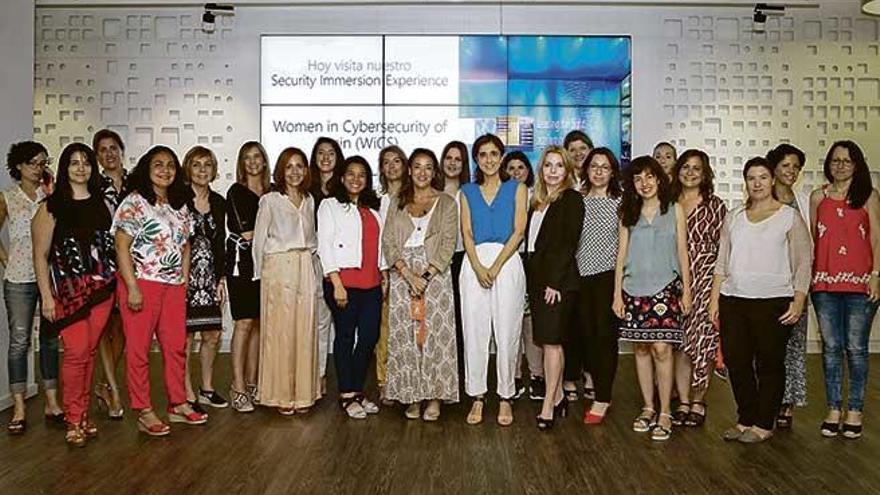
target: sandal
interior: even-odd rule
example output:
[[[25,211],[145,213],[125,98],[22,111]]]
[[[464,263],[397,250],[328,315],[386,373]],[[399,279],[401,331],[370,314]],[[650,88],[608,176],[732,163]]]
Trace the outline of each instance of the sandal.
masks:
[[[684,425],[691,411],[691,403],[687,402],[681,402],[676,410],[672,415],[672,424],[675,426],[680,426]]]
[[[665,413],[660,413],[657,421],[653,427],[651,431],[651,439],[655,441],[664,441],[668,440],[671,436],[672,430],[672,415]],[[670,426],[666,427],[660,424],[659,418],[668,418],[670,422]]]
[[[643,407],[639,416],[634,420],[632,428],[635,432],[643,433],[650,431],[654,423],[656,412],[653,408],[647,407]]]
[[[7,425],[7,432],[11,435],[20,435],[24,434],[27,428],[27,423],[26,419],[11,420]]]
[[[171,430],[170,426],[160,420],[151,409],[145,409],[140,412],[137,421],[139,430],[149,436],[165,436],[169,434]],[[148,415],[153,415],[156,419],[157,423],[149,424],[144,420]]]
[[[65,437],[67,444],[74,447],[85,447],[86,443],[86,436],[79,425],[73,424],[69,424]]]
[[[780,413],[776,419],[776,427],[779,429],[788,429],[792,428],[793,422],[793,414],[786,414]]]
[[[703,410],[702,413],[694,411],[692,406],[686,417],[684,424],[689,427],[699,427],[704,425],[706,419],[707,405],[705,402],[699,401],[695,401],[691,404],[695,406],[697,405],[701,406]]]
[[[414,402],[407,407],[405,411],[405,417],[410,420],[417,420],[420,416],[420,402]]]
[[[89,420],[87,416],[83,416],[83,417],[80,423],[80,427],[84,435],[88,438],[96,437],[98,434],[98,430],[97,425],[93,422]]]
[[[349,397],[340,397],[339,400],[340,405],[350,419],[364,419],[367,417],[367,413],[361,405],[361,404],[357,395]]]
[[[501,426],[509,426],[513,423],[514,419],[512,409],[512,399],[500,399],[499,406],[499,412],[497,418],[497,423]]]
[[[423,421],[430,422],[437,421],[440,416],[440,404],[439,400],[433,400],[429,402],[422,416]]]
[[[577,389],[563,389],[563,393],[565,397],[565,399],[569,402],[577,402],[579,398]]]
[[[484,397],[478,397],[474,399],[471,409],[466,419],[467,424],[474,425],[480,424],[483,420]]]
[[[113,389],[109,384],[103,383],[105,384],[96,384],[95,389],[95,396],[97,400],[98,409],[106,409],[110,420],[122,420],[124,415],[124,409],[120,403],[117,408],[112,407],[114,403],[113,398],[114,393],[118,394],[118,389]]]

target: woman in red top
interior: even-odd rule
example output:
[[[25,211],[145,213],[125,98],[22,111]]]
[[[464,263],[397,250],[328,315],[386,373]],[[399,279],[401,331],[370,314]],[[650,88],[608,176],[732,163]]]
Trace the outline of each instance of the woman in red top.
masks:
[[[379,213],[380,202],[372,186],[372,172],[366,160],[358,155],[345,160],[340,179],[341,183],[333,187],[334,197],[329,197],[322,202],[318,211],[318,250],[325,278],[324,297],[333,315],[336,333],[333,348],[341,405],[350,418],[359,419],[378,412],[378,406],[365,398],[363,391],[367,370],[379,335],[380,313],[383,295],[385,263],[382,256],[380,242],[383,221]]]
[[[868,371],[868,340],[880,295],[880,196],[873,188],[869,169],[862,150],[852,141],[838,141],[831,146],[824,163],[824,174],[830,183],[812,193],[810,200],[812,234],[815,242],[814,273],[812,287],[812,296],[823,341],[823,355],[828,413],[821,426],[822,436],[832,437],[838,434],[843,419],[842,434],[848,438],[859,438],[862,434],[862,407]],[[841,413],[844,350],[849,370],[848,410],[844,419]]]

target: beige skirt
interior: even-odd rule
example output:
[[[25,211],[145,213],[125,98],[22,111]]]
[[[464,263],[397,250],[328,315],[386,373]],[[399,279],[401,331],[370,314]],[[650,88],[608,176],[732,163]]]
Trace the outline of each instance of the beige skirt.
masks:
[[[320,377],[318,369],[318,343],[316,334],[317,282],[315,277],[314,258],[308,250],[296,250],[282,253],[269,254],[264,257],[261,282],[260,363],[258,383],[258,400],[261,405],[273,407],[287,407],[304,408],[312,406],[320,396]]]

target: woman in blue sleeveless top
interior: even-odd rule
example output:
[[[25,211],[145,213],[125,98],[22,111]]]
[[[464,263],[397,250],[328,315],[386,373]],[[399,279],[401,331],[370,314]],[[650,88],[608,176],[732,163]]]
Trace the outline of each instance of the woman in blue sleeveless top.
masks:
[[[525,291],[525,275],[520,257],[515,255],[524,233],[527,219],[527,191],[525,186],[510,180],[501,168],[504,145],[497,136],[487,134],[477,139],[472,148],[473,159],[478,163],[474,183],[464,184],[461,189],[461,225],[466,255],[460,276],[461,306],[465,356],[466,393],[475,399],[467,419],[468,424],[477,424],[482,421],[484,396],[487,391],[487,373],[490,341],[493,335],[496,345],[497,392],[501,399],[497,423],[505,427],[513,422],[511,400],[515,394],[514,376],[521,340],[522,318],[522,303]]]

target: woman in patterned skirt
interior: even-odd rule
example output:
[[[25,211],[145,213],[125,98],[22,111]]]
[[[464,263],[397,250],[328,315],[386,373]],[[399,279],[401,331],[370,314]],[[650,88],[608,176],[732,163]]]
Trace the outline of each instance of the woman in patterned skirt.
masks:
[[[217,178],[217,161],[213,151],[201,146],[196,146],[185,155],[183,165],[184,174],[195,195],[188,205],[193,218],[193,231],[190,238],[191,252],[190,276],[187,291],[187,354],[186,385],[187,399],[196,411],[200,410],[199,404],[219,408],[227,407],[228,403],[215,389],[212,382],[214,361],[219,347],[222,330],[222,307],[224,295],[225,239],[225,200],[221,195],[210,189],[210,183]],[[201,339],[199,352],[201,368],[201,386],[197,396],[192,386],[189,363],[189,356],[196,331],[200,333]]]
[[[687,243],[692,279],[692,289],[694,309],[683,321],[683,344],[675,353],[675,383],[681,403],[673,415],[674,425],[700,426],[705,422],[706,410],[704,398],[715,363],[720,337],[713,321],[708,318],[708,306],[723,221],[727,211],[724,202],[714,194],[714,174],[707,155],[702,150],[689,149],[680,155],[674,168],[672,190],[687,219]]]
[[[458,371],[452,281],[449,269],[458,234],[458,214],[455,200],[442,192],[440,165],[432,151],[419,148],[411,154],[400,194],[391,201],[383,235],[383,248],[386,258],[394,268],[390,277],[389,328],[386,397],[408,405],[405,414],[410,420],[420,417],[420,402],[429,401],[421,417],[425,422],[439,419],[441,401],[458,402]]]
[[[681,206],[672,202],[668,178],[658,162],[652,157],[642,156],[633,160],[623,177],[623,197],[620,209],[619,246],[615,275],[613,310],[622,321],[620,327],[620,339],[633,342],[639,383],[644,402],[641,414],[634,421],[633,430],[637,432],[651,432],[652,440],[664,441],[670,437],[672,429],[670,402],[673,383],[673,368],[672,347],[682,342],[682,318],[691,312],[691,280],[687,247],[686,220]],[[659,417],[654,409],[655,373],[660,405]]]
[[[786,349],[785,366],[786,373],[785,388],[782,405],[776,421],[777,428],[791,428],[794,408],[806,406],[806,343],[809,311],[805,310],[798,321],[793,327]],[[788,143],[777,146],[767,154],[767,161],[774,170],[775,185],[774,190],[779,201],[797,210],[808,227],[810,223],[810,212],[809,193],[802,190],[798,191],[793,188],[797,181],[801,170],[806,161],[804,152]],[[809,297],[805,304],[809,307]]]

